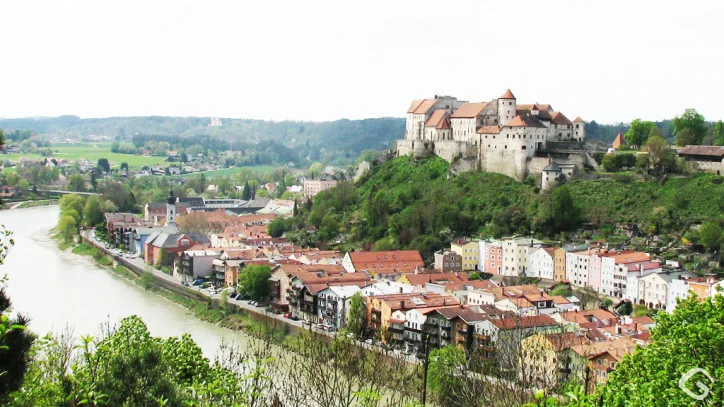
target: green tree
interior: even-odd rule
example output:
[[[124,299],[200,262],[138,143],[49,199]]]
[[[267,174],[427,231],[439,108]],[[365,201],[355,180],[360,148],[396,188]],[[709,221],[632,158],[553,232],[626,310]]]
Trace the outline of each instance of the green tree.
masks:
[[[717,223],[713,222],[705,222],[699,229],[699,233],[700,241],[705,247],[711,251],[719,250],[722,242],[722,229]]]
[[[658,172],[665,172],[664,164],[667,160],[673,154],[669,145],[664,139],[658,136],[653,136],[647,140],[644,150],[646,152],[650,162],[651,167]]]
[[[601,164],[605,171],[609,172],[613,172],[618,170],[619,168],[618,163],[616,158],[616,154],[611,153],[605,155],[601,162]]]
[[[350,297],[349,313],[347,326],[348,330],[358,338],[363,338],[366,330],[366,323],[365,319],[366,311],[366,307],[360,293],[358,292]]]
[[[637,118],[632,121],[630,125],[629,130],[625,133],[624,138],[628,145],[637,147],[643,145],[648,137],[651,131],[652,127],[656,127],[654,123],[649,121],[643,121]]]
[[[718,146],[724,146],[724,131],[721,119],[714,124],[713,131],[713,136],[714,144]]]
[[[250,200],[252,196],[251,187],[250,189],[249,183],[247,180],[243,188],[241,199],[246,200]]]
[[[677,132],[675,136],[675,141],[677,146],[695,145],[696,141],[694,133],[688,128],[684,128]]]
[[[271,237],[275,238],[280,237],[288,230],[290,221],[281,217],[277,217],[268,224],[268,232]]]
[[[575,229],[580,224],[580,210],[575,204],[569,190],[566,184],[555,189],[552,194],[551,203],[554,226],[558,231],[562,231]]]
[[[59,220],[57,228],[58,228],[58,231],[63,238],[66,243],[70,242],[75,234],[77,233],[77,225],[75,219],[71,216],[66,215],[62,215]]]
[[[129,171],[127,170],[129,170],[129,166],[127,162],[122,162],[120,165],[120,169],[123,170]]]
[[[724,402],[724,368],[724,309],[724,296],[717,295],[712,298],[701,302],[694,296],[680,302],[672,314],[658,312],[656,320],[656,327],[652,329],[651,343],[645,347],[636,349],[632,355],[625,356],[608,378],[607,385],[600,390],[602,404],[608,407],[639,406],[691,406],[699,404],[679,388],[679,383],[685,374],[696,368],[705,370],[714,380],[713,384],[706,376],[700,375],[682,383],[695,394],[702,394],[702,389],[696,388],[696,383],[700,381],[712,390],[700,405],[721,406]]]
[[[678,116],[673,119],[674,131],[675,136],[677,136],[677,145],[683,145],[678,142],[678,136],[681,131],[686,130],[690,131],[693,137],[693,144],[701,144],[707,133],[707,126],[704,117],[694,109],[692,108],[686,110],[681,116]]]
[[[104,158],[100,158],[97,163],[97,168],[104,172],[110,172],[110,165],[108,159]]]
[[[74,210],[78,214],[83,213],[84,205],[84,201],[82,196],[74,194],[66,194],[60,198],[59,203],[60,210],[61,214],[62,214],[69,210]]]
[[[104,215],[101,204],[100,199],[96,196],[90,196],[87,200],[83,210],[83,224],[87,226],[94,226],[104,221]]]
[[[68,190],[78,192],[86,192],[85,181],[81,175],[79,174],[73,174],[69,179],[68,186]]]
[[[271,269],[269,266],[259,265],[251,265],[244,268],[239,275],[239,291],[254,300],[259,301],[267,299],[269,295],[269,279],[271,276]]]

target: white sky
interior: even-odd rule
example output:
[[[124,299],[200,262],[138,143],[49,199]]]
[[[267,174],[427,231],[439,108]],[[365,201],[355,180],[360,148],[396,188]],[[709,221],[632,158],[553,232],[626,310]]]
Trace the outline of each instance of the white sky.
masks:
[[[610,123],[639,117],[652,120],[672,117],[693,106],[709,120],[721,119],[724,108],[724,24],[724,1],[481,1],[319,1],[57,0],[3,0],[0,4],[0,117],[73,114],[85,117],[156,115],[311,120],[403,116],[412,99],[447,94],[474,101],[488,101],[511,88],[520,103],[550,103],[569,117]]]

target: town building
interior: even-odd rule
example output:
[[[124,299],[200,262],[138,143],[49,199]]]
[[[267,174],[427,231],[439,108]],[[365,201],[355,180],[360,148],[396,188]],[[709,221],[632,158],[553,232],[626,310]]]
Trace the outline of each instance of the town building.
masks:
[[[703,171],[711,172],[720,175],[724,174],[724,146],[687,145],[678,149],[677,154],[697,169]]]
[[[303,196],[308,199],[313,197],[320,192],[336,187],[337,181],[333,179],[312,179],[303,181]]]
[[[358,251],[356,252],[348,252],[345,256],[342,262],[342,266],[350,273],[359,272],[366,272],[371,275],[384,274],[394,274],[414,272],[415,270],[424,268],[424,264],[418,251],[389,251],[367,252]]]
[[[220,254],[218,251],[208,250],[188,250],[181,253],[180,258],[178,275],[182,281],[191,282],[197,279],[212,277],[213,267],[214,260],[219,258]],[[213,284],[216,286],[221,286],[224,284]]]
[[[554,279],[554,264],[555,248],[542,248],[536,248],[528,257],[528,270],[526,275],[530,277],[540,278],[552,280]]]
[[[458,272],[462,271],[462,256],[456,252],[444,250],[442,249],[434,253],[434,269],[444,272]]]
[[[475,241],[464,239],[456,239],[451,244],[450,251],[454,252],[461,256],[462,266],[462,271],[469,271],[478,270],[479,266],[479,244]]]

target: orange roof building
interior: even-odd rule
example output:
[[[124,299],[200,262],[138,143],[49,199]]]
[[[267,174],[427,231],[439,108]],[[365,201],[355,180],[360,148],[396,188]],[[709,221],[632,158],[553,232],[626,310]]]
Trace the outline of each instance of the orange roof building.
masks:
[[[348,272],[366,272],[372,275],[383,274],[408,273],[425,267],[419,251],[381,251],[379,252],[348,252],[341,263]]]

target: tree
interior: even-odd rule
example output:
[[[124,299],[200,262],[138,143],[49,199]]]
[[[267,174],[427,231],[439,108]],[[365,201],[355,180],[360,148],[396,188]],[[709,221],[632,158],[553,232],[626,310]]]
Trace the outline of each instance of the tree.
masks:
[[[664,164],[668,156],[672,154],[669,144],[662,138],[658,136],[652,136],[646,143],[644,150],[647,154],[652,168],[658,172],[664,172],[663,164]]]
[[[605,155],[601,162],[601,164],[605,171],[609,172],[613,172],[618,170],[619,168],[618,163],[616,158],[616,154],[611,153]]]
[[[685,145],[678,143],[678,134],[685,129],[691,132],[694,142],[689,144],[701,144],[707,133],[707,128],[704,117],[694,109],[691,108],[686,110],[681,116],[677,116],[673,119],[674,131],[675,136],[677,136],[677,145]]]
[[[100,200],[97,196],[90,196],[87,200],[83,210],[83,224],[87,226],[94,226],[104,221],[102,206]]]
[[[105,158],[100,158],[97,163],[97,168],[98,168],[103,172],[110,172],[110,166],[109,161]]]
[[[580,210],[575,204],[569,190],[566,184],[555,189],[552,194],[551,203],[554,226],[558,231],[571,230],[576,228],[580,221]]]
[[[85,181],[81,175],[79,174],[74,174],[69,178],[68,189],[68,190],[78,192],[86,192]]]
[[[693,132],[687,128],[686,128],[677,132],[675,136],[675,141],[677,146],[681,146],[692,145],[696,144],[696,140]]]
[[[631,146],[640,146],[644,144],[649,135],[651,131],[652,127],[656,127],[654,123],[649,121],[643,121],[637,118],[632,121],[628,131],[625,133],[624,138],[627,144]]]
[[[63,238],[66,243],[70,242],[73,237],[77,231],[77,227],[76,220],[72,216],[66,215],[62,215],[59,220],[58,225],[58,230],[60,234]]]
[[[259,301],[265,300],[269,295],[269,279],[271,276],[271,269],[269,266],[257,265],[252,265],[245,267],[239,275],[239,291],[254,300]]]
[[[349,313],[347,326],[348,330],[358,338],[363,338],[365,333],[366,321],[365,322],[366,308],[360,293],[357,292],[350,297]]]
[[[244,200],[250,200],[252,196],[252,193],[248,182],[247,180],[243,188],[241,199]]]
[[[66,194],[60,198],[59,203],[60,211],[61,215],[65,214],[71,210],[75,211],[76,215],[80,215],[83,211],[84,207],[84,201],[82,196],[74,194]]]
[[[289,221],[281,217],[277,217],[269,223],[268,228],[268,232],[270,236],[274,238],[281,237],[288,229]]]
[[[183,163],[187,163],[188,161],[188,157],[186,153],[187,152],[182,152],[180,157],[180,161]]]
[[[713,131],[712,135],[713,135],[714,144],[718,146],[724,146],[724,131],[721,119],[714,124]]]
[[[21,314],[11,317],[9,315],[12,310],[12,304],[3,287],[0,287],[0,319],[2,317],[3,333],[0,337],[0,402],[6,399],[9,393],[20,388],[24,380],[25,372],[30,361],[30,349],[35,339],[35,335],[26,328],[30,322],[29,318]],[[13,327],[9,329],[6,327]]]
[[[724,369],[724,327],[724,296],[718,295],[700,302],[694,295],[680,302],[673,313],[658,313],[650,344],[643,348],[637,347],[633,354],[625,356],[608,378],[607,384],[598,391],[601,395],[601,404],[609,407],[638,406],[690,406],[698,403],[679,388],[681,382],[693,394],[703,394],[696,384],[700,382],[712,390],[700,404],[715,406],[724,404]],[[687,381],[681,379],[695,368],[707,373],[696,376]]]
[[[705,247],[711,251],[719,250],[722,242],[722,229],[717,223],[713,222],[705,222],[699,229],[699,233],[700,241]]]
[[[129,170],[129,166],[127,162],[122,162],[120,165],[120,169],[123,170],[127,171]]]

